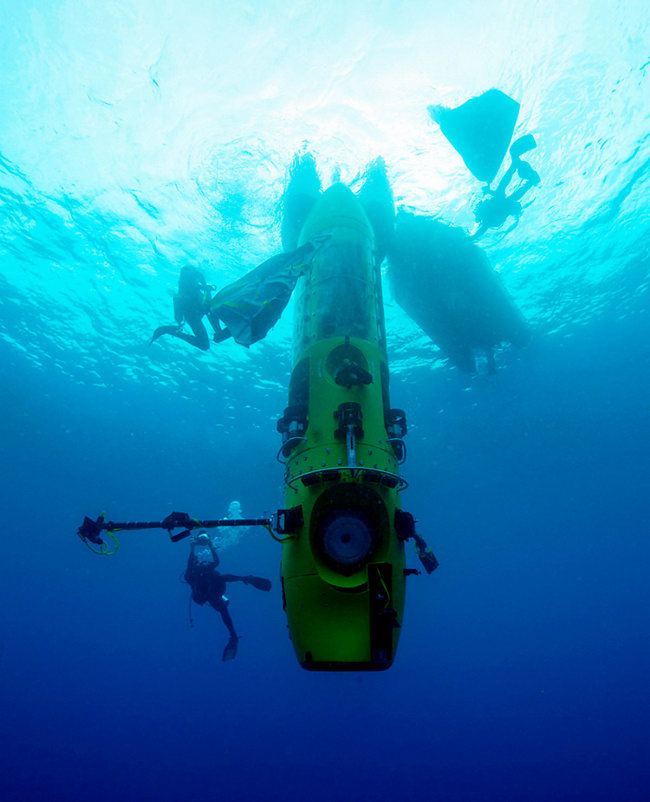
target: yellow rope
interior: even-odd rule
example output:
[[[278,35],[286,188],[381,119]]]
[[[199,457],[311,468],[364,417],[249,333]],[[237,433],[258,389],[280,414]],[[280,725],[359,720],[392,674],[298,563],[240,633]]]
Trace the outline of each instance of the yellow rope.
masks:
[[[88,541],[81,535],[82,542],[95,554],[102,556],[111,556],[116,553],[119,547],[119,543],[117,539],[112,532],[108,531],[107,530],[107,534],[113,539],[115,546],[110,552],[106,543],[102,542],[100,549],[96,549],[92,547]]]
[[[281,543],[281,544],[291,540],[295,539],[296,535],[288,535],[282,539],[274,534],[270,525],[265,525],[264,527],[276,542]]]

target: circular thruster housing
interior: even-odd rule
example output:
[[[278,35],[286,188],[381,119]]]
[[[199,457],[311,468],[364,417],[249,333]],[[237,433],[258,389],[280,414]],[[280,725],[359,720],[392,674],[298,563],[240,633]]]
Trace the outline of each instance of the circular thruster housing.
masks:
[[[371,552],[373,545],[373,530],[372,525],[368,519],[362,512],[355,510],[337,510],[326,518],[322,526],[322,546],[325,553],[333,562],[345,566],[354,566],[363,562]]]
[[[324,565],[339,574],[349,576],[359,571],[374,558],[386,538],[389,528],[388,517],[385,505],[374,491],[370,491],[363,486],[350,484],[331,489],[322,494],[315,506],[311,523],[311,542],[313,551]]]

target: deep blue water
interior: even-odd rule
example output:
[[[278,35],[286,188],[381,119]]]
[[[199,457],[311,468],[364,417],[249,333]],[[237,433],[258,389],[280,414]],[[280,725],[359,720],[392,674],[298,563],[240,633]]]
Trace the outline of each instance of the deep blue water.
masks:
[[[650,790],[648,505],[650,425],[648,102],[649,39],[644,4],[462,2],[442,13],[427,3],[299,3],[117,2],[105,8],[72,0],[59,6],[41,1],[3,9],[0,135],[0,442],[2,449],[0,594],[0,795],[6,800],[184,800],[443,800],[471,802],[645,800]],[[287,635],[278,582],[280,548],[264,531],[248,533],[221,556],[224,570],[273,578],[271,595],[232,585],[231,612],[242,638],[236,660],[221,663],[226,631],[212,610],[194,609],[195,628],[188,627],[188,587],[178,582],[188,551],[161,532],[124,533],[115,557],[94,557],[74,534],[85,514],[148,521],[180,509],[198,517],[222,517],[236,498],[250,517],[283,506],[276,422],[284,407],[291,360],[291,308],[264,341],[247,350],[228,342],[204,355],[172,340],[146,346],[153,327],[171,321],[171,298],[182,262],[193,258],[220,286],[279,250],[279,205],[288,161],[307,140],[327,181],[338,172],[350,182],[370,159],[383,154],[398,203],[469,228],[480,189],[426,117],[428,102],[455,104],[496,85],[522,102],[519,133],[534,132],[539,146],[531,158],[543,181],[512,234],[492,233],[480,243],[534,329],[530,347],[499,352],[497,375],[469,376],[452,367],[386,294],[392,405],[406,409],[409,420],[406,505],[442,563],[435,575],[410,579],[404,625],[395,665],[380,674],[313,674],[299,668]]]

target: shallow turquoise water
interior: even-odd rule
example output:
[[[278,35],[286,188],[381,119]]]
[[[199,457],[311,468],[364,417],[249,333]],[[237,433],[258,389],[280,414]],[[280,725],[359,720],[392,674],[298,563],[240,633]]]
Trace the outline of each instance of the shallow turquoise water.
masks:
[[[216,284],[232,280],[279,249],[279,203],[290,158],[305,142],[316,153],[325,184],[336,173],[349,182],[378,154],[386,159],[397,202],[469,228],[480,187],[425,113],[429,102],[454,105],[495,85],[522,102],[517,133],[534,132],[539,144],[532,157],[544,180],[513,234],[493,233],[482,242],[496,269],[540,334],[604,315],[624,315],[638,303],[646,285],[647,173],[647,41],[641,4],[566,4],[464,3],[452,13],[417,4],[338,3],[316,12],[311,4],[209,3],[116,3],[101,11],[92,3],[38,3],[4,12],[1,140],[3,205],[3,336],[19,353],[29,340],[29,358],[44,369],[56,361],[63,372],[101,376],[100,363],[109,362],[116,378],[171,384],[197,380],[183,347],[166,346],[164,355],[145,349],[152,324],[167,320],[180,265],[189,259],[200,263]],[[208,364],[240,377],[253,371],[263,379],[260,362],[288,352],[289,314],[270,338],[248,355],[231,343],[194,362],[204,382]],[[430,364],[431,351],[425,339],[410,347],[417,329],[389,302],[388,314],[395,367]],[[69,338],[77,344],[72,366],[56,356]]]

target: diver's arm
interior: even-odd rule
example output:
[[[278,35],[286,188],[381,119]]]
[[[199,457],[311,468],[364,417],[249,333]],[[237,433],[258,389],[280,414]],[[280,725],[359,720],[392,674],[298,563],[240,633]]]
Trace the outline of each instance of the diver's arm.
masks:
[[[218,343],[228,339],[231,335],[230,330],[226,327],[222,328],[218,314],[218,311],[216,307],[212,307],[207,315],[209,321],[214,331],[213,342]]]
[[[519,201],[535,184],[531,181],[526,181],[522,186],[517,189],[507,197],[515,201]]]
[[[212,540],[208,540],[208,545],[212,555],[214,563],[218,565],[220,561],[213,543]]]
[[[197,565],[199,561],[195,553],[196,544],[193,541],[190,545],[190,554],[188,558],[188,567],[190,564],[193,566]]]
[[[499,194],[504,195],[507,188],[517,168],[517,160],[513,159],[512,160],[510,165],[501,179],[494,194],[498,195]]]
[[[191,544],[190,547],[190,556],[189,554],[186,570],[184,576],[185,581],[191,584],[192,580],[195,576],[197,572],[197,568],[199,563],[198,559],[194,553],[194,544]]]
[[[502,236],[505,236],[514,230],[518,225],[519,221],[519,217],[514,217],[512,225],[503,232]]]

